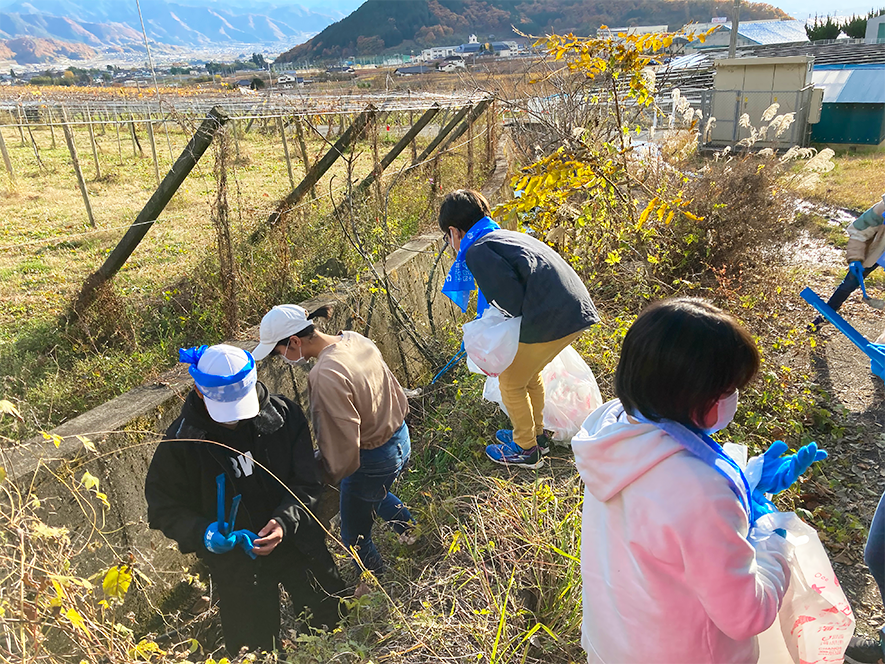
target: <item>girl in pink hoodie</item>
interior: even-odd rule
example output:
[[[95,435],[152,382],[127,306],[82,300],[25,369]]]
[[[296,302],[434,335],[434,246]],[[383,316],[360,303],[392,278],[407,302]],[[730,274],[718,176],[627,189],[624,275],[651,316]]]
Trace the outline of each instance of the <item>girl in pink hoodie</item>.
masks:
[[[777,534],[754,546],[748,537],[757,507],[743,472],[708,435],[728,425],[736,412],[738,392],[757,374],[761,358],[749,334],[731,317],[703,300],[683,298],[656,302],[643,311],[625,337],[615,379],[616,398],[593,412],[572,442],[578,470],[585,484],[581,556],[583,584],[582,644],[591,663],[747,664],[766,661],[759,653],[756,636],[773,624],[789,582],[789,544]]]

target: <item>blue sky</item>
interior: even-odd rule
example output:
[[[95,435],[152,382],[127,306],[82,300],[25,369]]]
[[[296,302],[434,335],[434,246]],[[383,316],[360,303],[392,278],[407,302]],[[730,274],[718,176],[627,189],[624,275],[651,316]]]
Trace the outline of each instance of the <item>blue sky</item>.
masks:
[[[797,19],[805,19],[816,15],[824,16],[828,14],[844,16],[854,14],[866,14],[870,9],[885,6],[885,1],[863,3],[855,0],[846,0],[842,2],[831,0],[776,0],[769,3],[779,7]]]

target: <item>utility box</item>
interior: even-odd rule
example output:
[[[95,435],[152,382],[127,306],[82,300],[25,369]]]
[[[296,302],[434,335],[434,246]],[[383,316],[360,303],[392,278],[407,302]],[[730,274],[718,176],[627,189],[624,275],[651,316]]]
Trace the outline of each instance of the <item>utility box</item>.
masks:
[[[705,116],[715,118],[715,124],[706,138],[705,146],[720,147],[751,144],[754,149],[764,148],[787,149],[793,145],[805,145],[813,94],[812,77],[813,59],[810,55],[778,58],[748,57],[715,61],[714,89],[706,92],[702,110]],[[784,122],[788,127],[782,131],[777,125],[769,131],[768,126],[775,117],[793,114],[791,122]],[[762,116],[775,102],[779,105],[773,117],[763,121]]]

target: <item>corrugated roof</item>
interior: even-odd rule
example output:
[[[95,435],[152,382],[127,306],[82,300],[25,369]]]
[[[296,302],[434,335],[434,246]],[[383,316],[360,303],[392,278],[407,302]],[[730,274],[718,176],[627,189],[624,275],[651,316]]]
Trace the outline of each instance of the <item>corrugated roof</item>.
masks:
[[[885,64],[871,64],[869,65],[830,65],[816,66],[812,73],[812,79],[815,86],[824,88],[823,103],[862,103],[885,104]]]
[[[796,20],[786,20],[782,21],[757,21],[738,24],[738,34],[760,45],[809,41],[805,28],[804,22]]]

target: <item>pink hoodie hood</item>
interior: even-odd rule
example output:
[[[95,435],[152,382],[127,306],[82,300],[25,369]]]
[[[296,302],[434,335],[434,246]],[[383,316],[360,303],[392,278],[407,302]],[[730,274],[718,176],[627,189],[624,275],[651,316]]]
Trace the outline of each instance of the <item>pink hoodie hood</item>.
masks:
[[[598,500],[606,502],[662,461],[685,448],[655,425],[629,422],[621,402],[616,399],[604,404],[590,415],[585,421],[582,428],[572,440],[572,448],[575,455],[577,468],[588,491]]]

